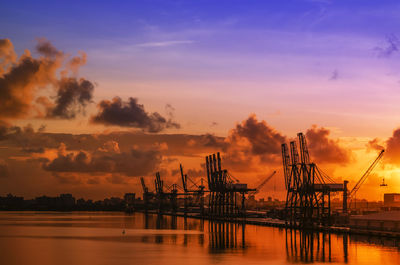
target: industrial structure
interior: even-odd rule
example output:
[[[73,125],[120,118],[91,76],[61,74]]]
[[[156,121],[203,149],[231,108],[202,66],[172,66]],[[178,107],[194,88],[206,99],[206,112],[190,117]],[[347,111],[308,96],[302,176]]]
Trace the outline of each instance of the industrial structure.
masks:
[[[348,181],[337,183],[325,173],[311,160],[305,135],[298,133],[297,140],[291,141],[288,147],[287,143],[282,144],[283,173],[286,191],[286,199],[284,207],[271,204],[271,208],[264,212],[260,211],[259,206],[255,202],[254,196],[269,182],[276,173],[276,170],[269,175],[254,189],[248,188],[247,184],[242,183],[225,169],[223,168],[220,153],[205,156],[205,163],[208,187],[203,184],[203,179],[195,181],[185,173],[182,164],[180,164],[180,178],[182,182],[182,187],[175,183],[166,188],[159,172],[155,174],[154,183],[155,187],[154,192],[148,190],[142,177],[141,182],[143,190],[144,211],[152,210],[160,214],[187,215],[205,218],[215,221],[236,221],[246,217],[275,218],[271,223],[289,228],[297,228],[310,229],[348,223],[349,217],[348,207],[355,198],[357,192],[383,156],[384,150],[380,152],[378,156],[368,168],[352,189],[348,191]],[[331,197],[342,194],[342,204],[335,203],[336,212],[332,211]],[[246,212],[246,198],[248,194],[247,206],[256,206],[256,210]]]
[[[343,184],[336,183],[327,175],[320,170],[315,163],[311,162],[305,137],[302,133],[298,133],[298,138],[300,155],[298,151],[296,141],[290,141],[290,154],[286,143],[282,144],[282,154],[284,174],[285,184],[287,192],[285,211],[287,225],[293,227],[310,228],[321,225],[330,225],[332,221],[331,216],[331,192],[343,192],[343,212],[347,211],[347,180]]]
[[[222,169],[220,153],[218,151],[217,155],[213,154],[206,157],[206,165],[208,185],[210,194],[208,214],[210,218],[219,219],[236,218],[245,216],[245,194],[256,189],[248,189],[246,184],[240,183],[237,179],[230,175],[226,169]],[[241,204],[237,201],[241,199]]]
[[[265,183],[268,183],[276,173],[276,171],[273,171],[273,173],[263,180],[254,190],[249,192],[249,197],[252,196],[254,196],[259,193],[262,188],[267,184]]]
[[[156,193],[156,197],[158,204],[158,212],[161,213],[165,210],[169,210],[173,212],[176,212],[178,207],[177,200],[178,193],[177,186],[176,184],[173,184],[165,190],[164,189],[164,183],[161,179],[160,173],[156,171],[155,186]]]
[[[349,193],[347,197],[348,197],[349,201],[349,206],[351,206],[351,203],[354,199],[354,209],[356,209],[356,195],[358,191],[362,185],[366,180],[372,171],[376,166],[383,156],[384,152],[384,150],[381,150],[381,151],[377,157],[373,162],[368,168],[366,171],[361,177],[350,192]],[[381,185],[386,185],[388,184],[384,184],[384,180],[383,178],[383,182]]]
[[[204,214],[204,199],[205,187],[203,184],[203,179],[201,179],[201,181],[200,185],[196,183],[186,174],[184,174],[182,164],[180,164],[180,168],[182,183],[183,188],[184,192],[183,197],[184,195],[184,213],[186,214],[188,211],[188,198],[194,198],[194,203],[190,206],[197,206],[199,209],[200,214],[203,216]],[[192,187],[189,187],[188,183],[188,179],[192,184]]]

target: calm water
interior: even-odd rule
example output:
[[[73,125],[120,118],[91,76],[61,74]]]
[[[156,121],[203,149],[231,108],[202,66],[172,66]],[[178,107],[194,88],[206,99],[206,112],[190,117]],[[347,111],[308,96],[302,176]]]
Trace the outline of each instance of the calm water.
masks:
[[[260,226],[214,223],[192,219],[174,218],[168,216],[146,215],[139,213],[132,215],[125,215],[121,213],[44,213],[22,212],[0,212],[0,264],[10,265],[39,264],[43,265],[52,264],[170,264],[174,265],[183,264],[281,264],[304,263],[323,263],[327,262],[343,264],[400,264],[399,243],[393,240],[363,237],[352,237],[330,234],[302,234],[288,230]]]

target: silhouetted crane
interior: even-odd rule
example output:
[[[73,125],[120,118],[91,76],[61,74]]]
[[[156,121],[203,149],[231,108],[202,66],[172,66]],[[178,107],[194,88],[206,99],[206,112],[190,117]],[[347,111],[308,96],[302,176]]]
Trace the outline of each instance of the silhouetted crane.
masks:
[[[182,183],[183,189],[185,193],[184,201],[185,205],[184,204],[185,210],[185,214],[187,211],[187,196],[190,195],[196,195],[197,199],[198,199],[198,203],[200,207],[200,211],[203,216],[204,212],[204,195],[205,187],[203,184],[203,179],[201,179],[201,184],[199,185],[193,181],[190,177],[187,176],[187,174],[184,174],[182,164],[180,164],[180,168]],[[188,188],[188,180],[193,184],[192,188]],[[193,189],[194,186],[197,189]]]
[[[249,192],[249,196],[258,194],[262,188],[267,182],[269,182],[276,173],[276,171],[272,171],[274,172],[265,179],[256,187],[255,191]]]
[[[145,211],[147,211],[147,209],[149,206],[150,200],[155,197],[155,194],[153,192],[149,192],[149,189],[146,187],[145,182],[143,177],[140,178],[140,179],[143,191],[143,198],[145,206]]]
[[[384,150],[382,150],[377,157],[373,162],[362,176],[355,185],[351,191],[350,191],[348,196],[350,201],[357,196],[356,195],[356,194],[362,185],[368,177],[372,171],[378,163],[382,157],[384,153]],[[349,205],[351,205],[350,202]]]

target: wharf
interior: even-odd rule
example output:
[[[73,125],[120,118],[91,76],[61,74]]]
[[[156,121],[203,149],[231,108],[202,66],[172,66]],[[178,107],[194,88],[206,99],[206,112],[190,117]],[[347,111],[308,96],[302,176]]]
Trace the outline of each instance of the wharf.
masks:
[[[190,218],[207,220],[212,221],[227,222],[244,224],[273,227],[282,228],[294,229],[299,230],[299,228],[289,226],[284,220],[275,219],[271,218],[258,217],[238,218],[231,219],[225,218],[210,218],[206,216],[202,216],[197,213],[186,213],[180,212],[174,213],[168,212],[164,212],[163,215],[183,217]],[[354,227],[344,226],[319,226],[312,229],[307,229],[307,231],[323,232],[327,233],[344,234],[366,235],[369,236],[383,237],[400,238],[400,232],[394,231],[384,231],[373,229],[363,229]],[[148,211],[149,214],[158,214],[158,211]]]

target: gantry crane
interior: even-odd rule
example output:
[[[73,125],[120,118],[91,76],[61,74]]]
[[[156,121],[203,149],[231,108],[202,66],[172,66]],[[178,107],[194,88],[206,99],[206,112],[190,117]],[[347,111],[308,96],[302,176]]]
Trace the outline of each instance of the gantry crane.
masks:
[[[143,197],[145,210],[146,212],[149,205],[150,200],[155,197],[155,194],[153,192],[149,192],[149,189],[146,187],[145,182],[143,177],[140,178],[140,179],[143,191]]]
[[[249,192],[249,196],[258,194],[265,184],[270,181],[275,174],[276,174],[276,171],[272,171],[274,172],[271,174],[258,185],[254,191]]]
[[[362,185],[368,177],[372,171],[378,163],[382,157],[384,153],[384,150],[381,150],[381,151],[377,157],[358,181],[348,195],[348,196],[350,203],[352,199],[356,197],[356,194]],[[348,204],[351,205],[351,203]],[[355,202],[356,204],[356,199]]]
[[[164,181],[162,180],[159,172],[156,172],[155,185],[156,192],[156,196],[158,203],[158,210],[161,214],[164,210],[169,209],[173,211],[171,212],[176,212],[177,208],[177,195],[178,197],[177,188],[177,184],[173,184],[165,189],[168,191],[164,191]]]
[[[198,200],[198,203],[200,207],[200,212],[202,216],[204,213],[204,193],[205,187],[203,184],[203,179],[201,179],[201,184],[199,185],[196,183],[189,177],[183,172],[183,168],[182,164],[180,164],[180,168],[182,183],[183,188],[184,192],[184,199],[185,215],[187,211],[187,196],[190,195],[196,195]],[[188,188],[188,179],[193,184],[192,188]],[[194,186],[197,189],[193,189]]]

